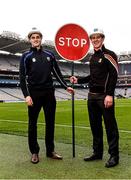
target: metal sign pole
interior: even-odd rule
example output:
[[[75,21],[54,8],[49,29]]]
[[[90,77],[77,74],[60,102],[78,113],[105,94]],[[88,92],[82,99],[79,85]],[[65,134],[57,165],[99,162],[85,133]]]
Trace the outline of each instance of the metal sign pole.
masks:
[[[74,61],[82,60],[87,54],[88,50],[89,50],[90,42],[88,35],[85,29],[79,25],[78,24],[70,23],[71,24],[66,24],[61,27],[60,28],[57,32],[55,38],[55,46],[56,50],[60,56],[64,59],[71,61],[72,61],[72,77],[74,74]],[[72,94],[72,139],[73,153],[73,157],[75,157],[75,130],[74,113],[74,94]],[[72,87],[73,89],[74,85],[72,82]]]
[[[72,94],[72,151],[73,159],[75,156],[75,122],[74,109],[74,94]],[[71,76],[74,76],[74,62],[72,62],[72,69]],[[72,88],[74,88],[74,83],[72,83]]]

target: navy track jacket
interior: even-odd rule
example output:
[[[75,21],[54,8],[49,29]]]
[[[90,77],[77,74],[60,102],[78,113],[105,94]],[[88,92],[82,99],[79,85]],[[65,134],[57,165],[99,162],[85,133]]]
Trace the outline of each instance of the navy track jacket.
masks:
[[[35,48],[30,48],[30,51],[24,53],[21,58],[20,63],[20,75],[19,73],[20,79],[20,85],[25,98],[26,97],[30,95],[29,90],[29,89],[38,90],[51,89],[55,88],[53,86],[52,72],[56,78],[63,88],[67,89],[67,85],[63,78],[63,77],[60,70],[58,66],[54,55],[52,52],[40,49],[38,50]]]

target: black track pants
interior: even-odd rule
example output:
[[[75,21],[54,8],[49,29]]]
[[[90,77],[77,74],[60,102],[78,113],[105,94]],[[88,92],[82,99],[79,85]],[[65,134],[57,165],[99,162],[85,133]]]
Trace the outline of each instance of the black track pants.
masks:
[[[54,135],[55,119],[56,101],[54,94],[54,90],[50,89],[42,91],[39,92],[37,91],[31,91],[30,93],[33,100],[33,106],[28,106],[29,125],[28,126],[28,140],[30,152],[33,154],[34,153],[39,153],[39,145],[37,141],[37,121],[39,113],[42,107],[43,107],[44,112],[45,116],[45,121],[46,125],[45,130],[45,139],[46,149],[46,153],[49,154],[53,151],[54,151]]]
[[[110,155],[118,155],[119,153],[119,136],[118,129],[115,117],[114,108],[114,104],[113,102],[113,106],[109,108],[105,108],[104,105],[104,101],[105,95],[101,94],[90,94],[89,92],[88,99],[88,107],[90,124],[93,137],[93,147],[94,153],[103,155],[103,131],[102,122],[102,118],[103,116],[106,131],[107,137],[107,139],[109,147],[108,151]]]

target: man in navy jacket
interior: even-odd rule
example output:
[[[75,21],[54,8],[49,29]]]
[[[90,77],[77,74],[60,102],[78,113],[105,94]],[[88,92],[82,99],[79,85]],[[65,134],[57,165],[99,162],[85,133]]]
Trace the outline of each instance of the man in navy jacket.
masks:
[[[28,132],[28,138],[29,148],[32,155],[31,158],[31,162],[34,163],[38,163],[39,161],[39,149],[40,151],[39,145],[37,141],[37,121],[39,113],[42,107],[43,107],[44,112],[45,116],[46,128],[45,138],[46,150],[46,156],[55,159],[62,159],[62,156],[58,154],[54,151],[54,129],[55,119],[56,101],[54,93],[54,88],[53,84],[52,73],[56,78],[64,89],[65,89],[70,93],[74,93],[74,90],[70,87],[68,87],[62,76],[62,75],[58,66],[54,55],[52,52],[44,50],[43,49],[41,45],[42,41],[42,33],[38,30],[34,28],[28,35],[29,42],[31,43],[31,47],[29,51],[24,53],[21,58],[20,65],[20,83],[23,94],[25,98],[25,100],[28,106],[28,115],[29,119]]]

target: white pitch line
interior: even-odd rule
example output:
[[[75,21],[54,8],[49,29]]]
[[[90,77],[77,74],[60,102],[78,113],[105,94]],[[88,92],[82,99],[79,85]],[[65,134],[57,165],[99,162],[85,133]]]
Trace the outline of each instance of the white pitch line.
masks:
[[[10,120],[0,119],[0,122],[4,122],[15,123],[27,124],[29,122],[25,121],[18,121]],[[58,127],[62,127],[73,128],[71,127],[73,126],[69,125],[56,124],[54,125]],[[84,129],[89,129],[90,131],[90,127],[80,126],[75,126],[75,128]],[[131,131],[129,130],[119,130],[119,132],[124,133],[131,133]],[[45,125],[45,123],[38,123],[38,125]]]

